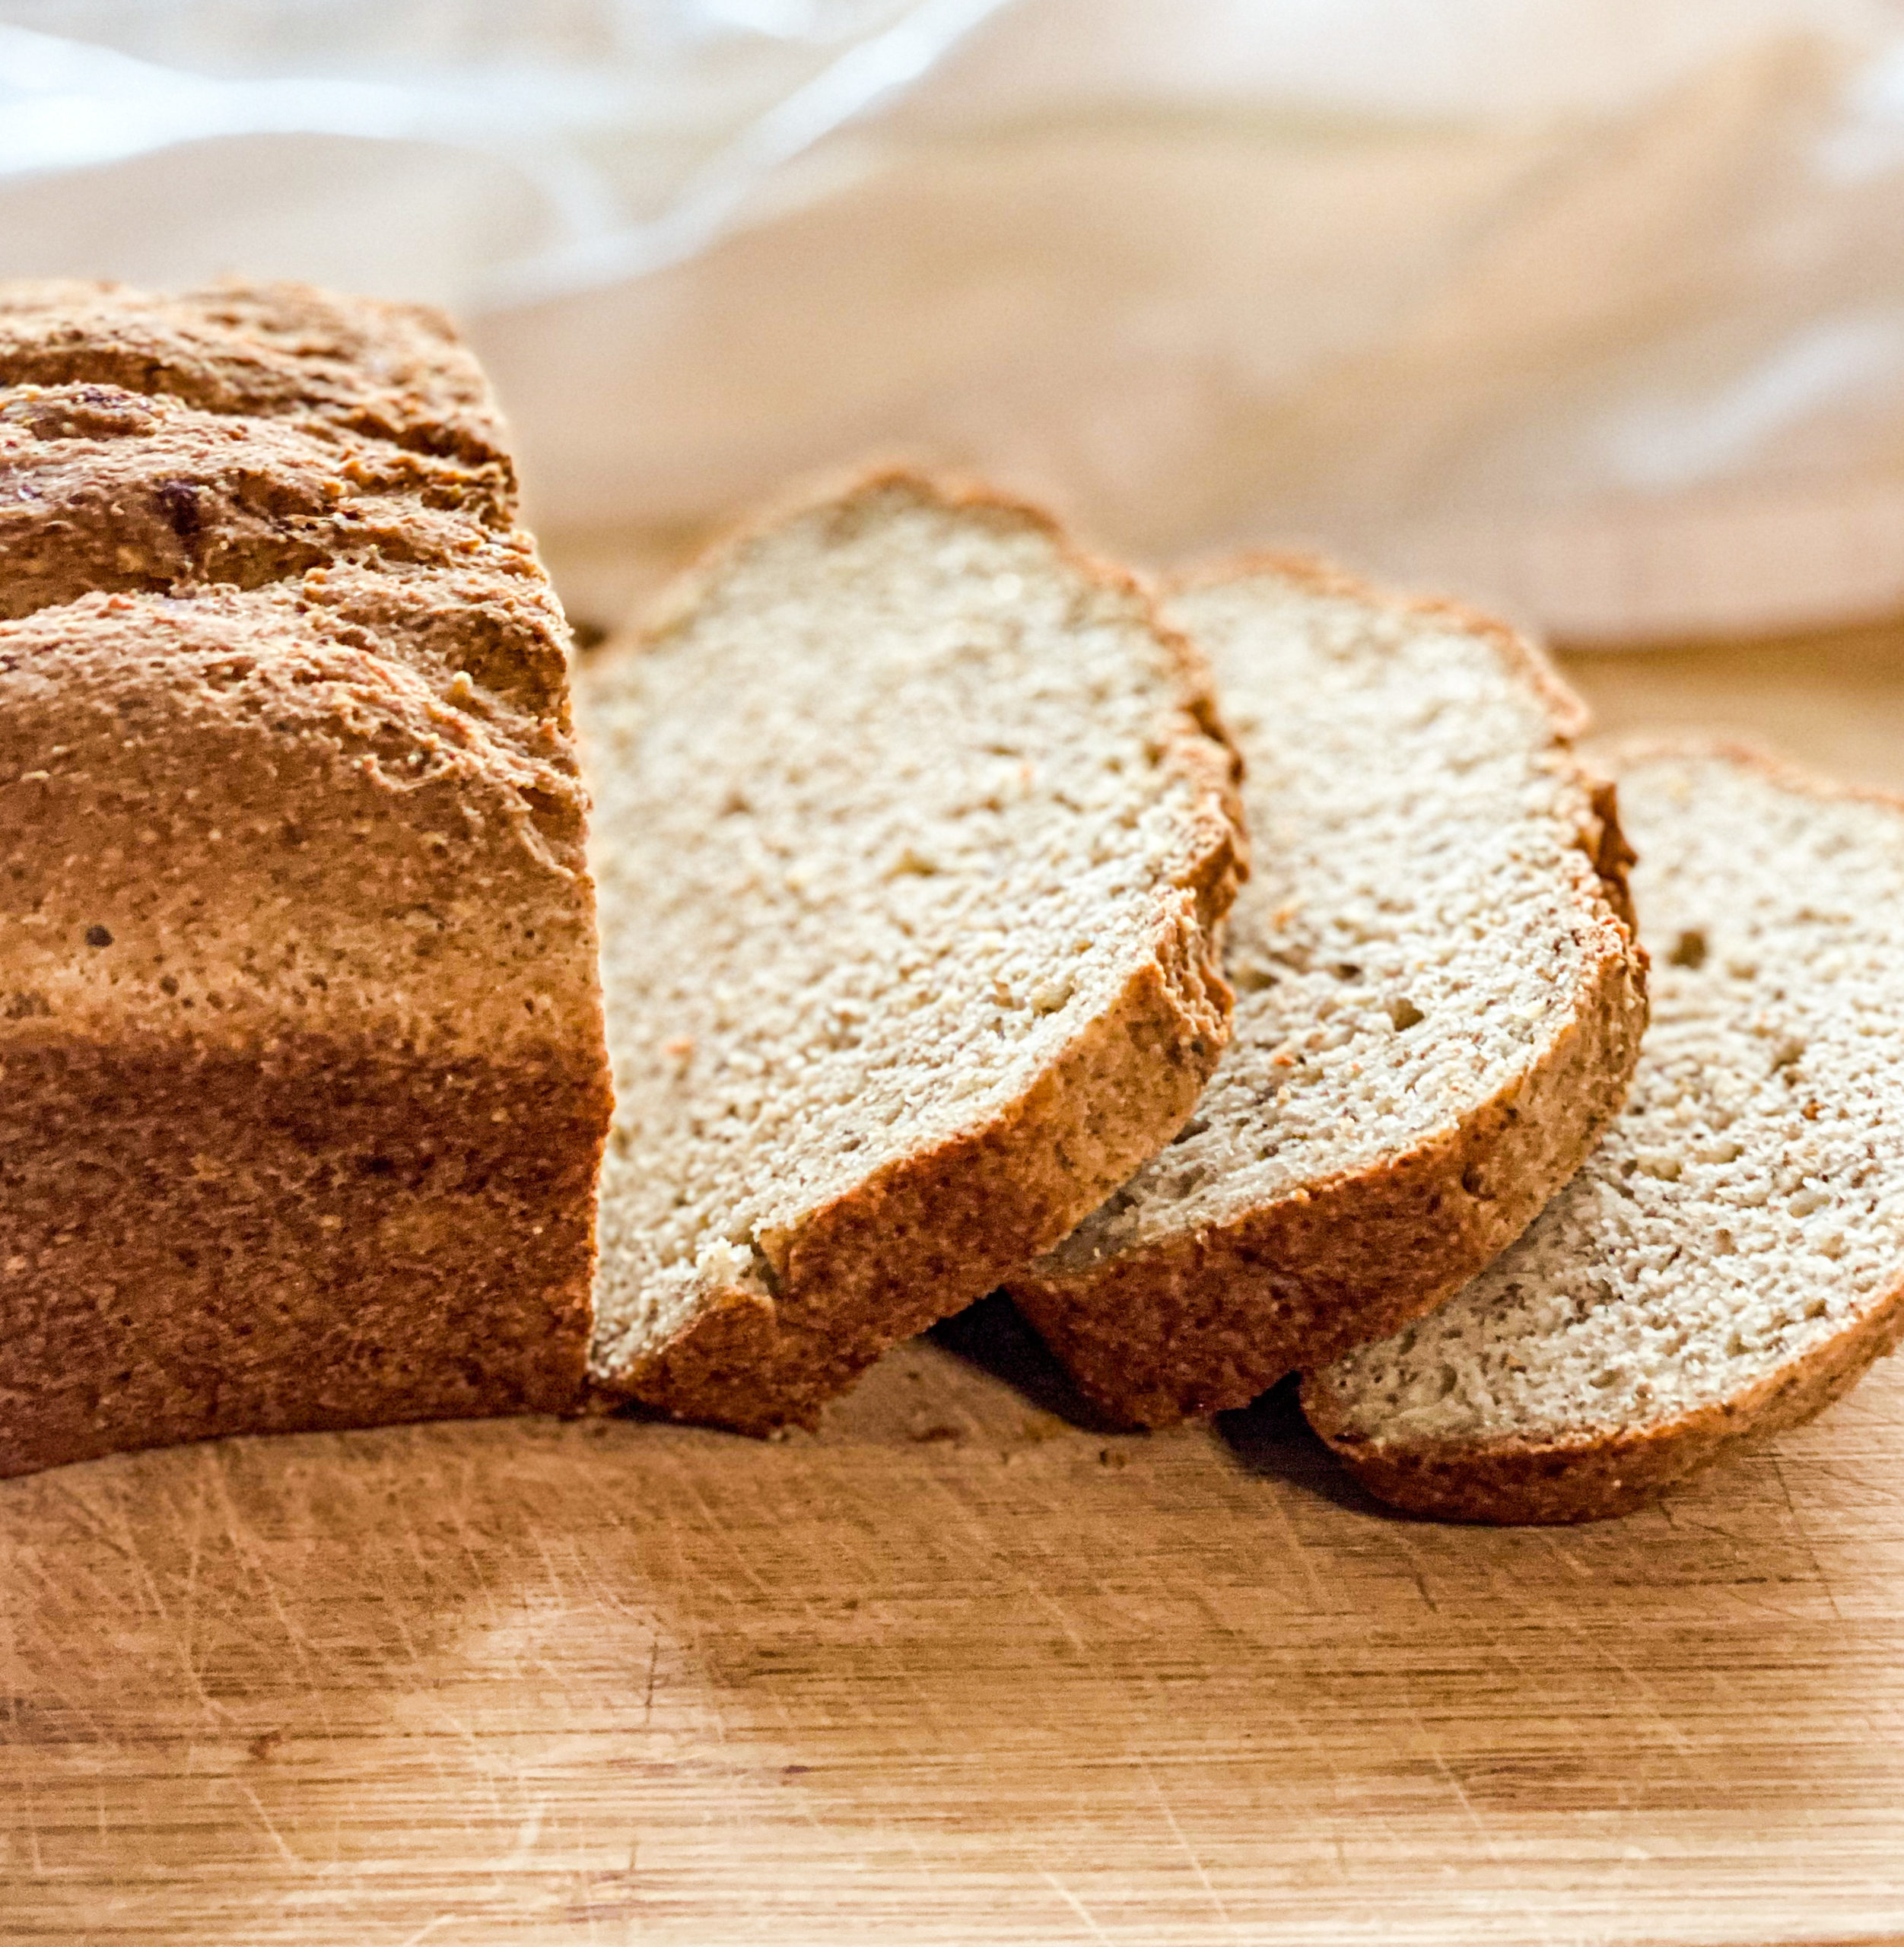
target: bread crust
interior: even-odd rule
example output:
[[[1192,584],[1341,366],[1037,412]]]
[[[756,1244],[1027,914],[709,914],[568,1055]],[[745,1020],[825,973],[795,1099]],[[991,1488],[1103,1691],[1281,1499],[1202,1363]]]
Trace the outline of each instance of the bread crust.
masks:
[[[1586,714],[1543,656],[1509,627],[1451,603],[1384,595],[1309,556],[1260,554],[1197,570],[1171,586],[1180,589],[1269,573],[1305,588],[1413,616],[1443,617],[1485,638],[1540,700],[1553,726],[1555,757],[1589,789],[1594,822],[1579,841],[1596,869],[1600,910],[1591,915],[1595,951],[1575,996],[1569,1021],[1526,1075],[1404,1154],[1298,1189],[1225,1224],[1163,1237],[1078,1272],[1023,1275],[1009,1283],[1010,1295],[1097,1406],[1129,1424],[1155,1428],[1244,1404],[1291,1371],[1325,1363],[1434,1309],[1511,1243],[1585,1158],[1625,1098],[1646,1021],[1645,958],[1634,939],[1626,870],[1632,856],[1620,829],[1614,788],[1588,773],[1568,750]]]
[[[1873,1300],[1865,1313],[1798,1359],[1727,1399],[1651,1426],[1593,1428],[1565,1440],[1405,1443],[1376,1440],[1353,1429],[1343,1400],[1321,1370],[1305,1374],[1302,1407],[1311,1426],[1372,1494],[1409,1511],[1439,1519],[1508,1525],[1563,1524],[1600,1520],[1634,1511],[1678,1482],[1727,1458],[1751,1440],[1803,1424],[1850,1391],[1872,1364],[1904,1341],[1904,1277]],[[1785,789],[1824,799],[1849,799],[1904,812],[1904,796],[1820,779],[1758,748],[1717,738],[1623,738],[1608,748],[1620,770],[1651,758],[1715,758],[1758,771]]]
[[[288,418],[501,471],[512,510],[515,480],[500,417],[481,369],[445,315],[428,307],[341,295],[292,281],[255,284],[228,280],[178,294],[154,294],[113,282],[56,280],[13,281],[0,288],[0,386],[112,386],[151,398],[171,398],[215,414]]]
[[[507,526],[506,484],[494,465],[480,469],[288,421],[222,416],[102,386],[11,388],[0,405],[0,462],[15,484],[10,504],[0,508],[0,616],[17,618],[99,591],[137,592],[195,586],[262,586],[351,557],[446,567],[487,560],[503,571],[541,580],[526,539]]]
[[[8,1038],[0,1119],[7,1202],[0,1293],[0,1478],[123,1450],[234,1434],[325,1430],[405,1421],[574,1409],[588,1342],[593,1179],[605,1095],[585,1040],[515,1048],[507,1059],[430,1057],[366,1037],[284,1034],[267,1051],[218,1050],[184,1037]]]
[[[1200,807],[1184,845],[1184,863],[1162,900],[1149,953],[1116,998],[1012,1104],[949,1140],[897,1160],[815,1211],[787,1236],[761,1240],[768,1290],[725,1289],[638,1366],[593,1374],[593,1400],[602,1408],[634,1399],[680,1418],[707,1421],[757,1434],[815,1421],[821,1407],[889,1345],[965,1306],[1060,1238],[1183,1126],[1226,1044],[1233,996],[1220,969],[1219,929],[1247,868],[1237,753],[1219,723],[1203,659],[1180,634],[1161,624],[1148,586],[1080,548],[1049,513],[974,483],[879,466],[828,488],[809,489],[722,542],[663,599],[646,640],[663,637],[688,615],[732,548],[790,513],[900,488],[955,510],[984,510],[1038,529],[1075,573],[1127,598],[1170,653],[1180,719],[1161,760],[1196,789]]]
[[[1159,926],[1153,958],[1133,976],[1115,1005],[1069,1045],[1058,1062],[996,1118],[946,1142],[898,1161],[815,1212],[771,1253],[771,1296],[729,1288],[637,1368],[596,1377],[596,1393],[605,1404],[632,1398],[679,1418],[710,1421],[758,1435],[787,1424],[812,1425],[824,1402],[844,1389],[888,1347],[968,1304],[1060,1237],[1162,1144],[1190,1114],[1227,1038],[1227,995],[1209,945],[1213,925],[1203,900]]]
[[[1867,1313],[1797,1361],[1731,1398],[1645,1430],[1611,1429],[1569,1441],[1506,1440],[1472,1447],[1442,1442],[1406,1447],[1370,1440],[1346,1427],[1337,1400],[1318,1374],[1305,1375],[1300,1400],[1308,1422],[1369,1491],[1402,1510],[1440,1520],[1502,1525],[1562,1525],[1598,1520],[1637,1510],[1682,1479],[1731,1456],[1753,1440],[1802,1425],[1848,1393],[1876,1360],[1892,1352],[1904,1337],[1904,1279],[1884,1291]]]

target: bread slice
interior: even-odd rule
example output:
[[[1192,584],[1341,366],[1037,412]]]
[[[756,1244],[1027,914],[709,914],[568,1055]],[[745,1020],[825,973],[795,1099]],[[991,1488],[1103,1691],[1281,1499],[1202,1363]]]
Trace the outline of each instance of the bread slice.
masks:
[[[1613,799],[1569,753],[1581,710],[1544,662],[1507,630],[1445,605],[1382,597],[1318,564],[1264,557],[1178,587],[1166,611],[1208,654],[1248,770],[1245,798],[1256,840],[1257,871],[1232,920],[1227,967],[1239,993],[1234,1040],[1196,1114],[1174,1143],[1009,1290],[1088,1396],[1121,1420],[1152,1427],[1245,1402],[1291,1370],[1327,1360],[1432,1307],[1500,1252],[1577,1167],[1626,1091],[1645,1020],[1644,965],[1629,929]]]
[[[581,789],[569,728],[564,618],[526,537],[509,523],[506,474],[435,412],[493,424],[466,356],[428,316],[294,291],[226,292],[223,322],[191,341],[208,380],[184,404],[180,300],[96,294],[64,313],[37,287],[0,300],[0,1474],[146,1444],[222,1434],[575,1405],[590,1324],[594,1180],[609,1109]],[[252,335],[246,319],[316,311],[370,362],[361,372],[326,352],[313,404],[240,380],[301,371],[316,354]],[[335,407],[354,388],[411,442],[339,424]]]
[[[1842,791],[1736,752],[1654,750],[1620,765],[1620,791],[1641,856],[1635,887],[1655,961],[1654,1015],[1629,1102],[1592,1158],[1516,1246],[1438,1313],[1306,1379],[1303,1400],[1310,1421],[1373,1491],[1405,1507],[1447,1517],[1507,1522],[1572,1522],[1623,1513],[1755,1434],[1798,1424],[1841,1395],[1904,1333],[1904,1069],[1896,1035],[1904,977],[1904,802]]]
[[[579,680],[577,711],[596,804],[594,844],[618,1110],[604,1173],[593,1371],[602,1395],[755,1431],[806,1421],[887,1345],[967,1304],[1060,1236],[1182,1124],[1224,1045],[1230,1006],[1215,943],[1240,869],[1231,751],[1216,732],[1201,667],[1130,581],[1082,557],[1042,516],[990,496],[885,474],[745,535],[695,576],[645,639],[602,652]]]

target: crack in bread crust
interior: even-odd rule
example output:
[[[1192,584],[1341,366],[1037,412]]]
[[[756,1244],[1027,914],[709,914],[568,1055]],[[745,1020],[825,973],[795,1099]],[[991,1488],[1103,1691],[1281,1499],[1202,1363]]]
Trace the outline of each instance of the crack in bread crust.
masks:
[[[108,386],[156,399],[175,399],[209,414],[293,419],[502,472],[513,510],[514,476],[499,417],[480,369],[444,315],[426,307],[341,296],[291,281],[258,285],[230,282],[169,297],[110,283],[30,280],[0,287],[0,385]]]
[[[181,592],[219,584],[248,589],[291,578],[348,557],[452,568],[477,563],[532,580],[539,574],[526,539],[507,526],[507,496],[494,467],[479,470],[284,420],[224,418],[107,388],[28,388],[0,392],[0,615],[16,619],[94,592]]]

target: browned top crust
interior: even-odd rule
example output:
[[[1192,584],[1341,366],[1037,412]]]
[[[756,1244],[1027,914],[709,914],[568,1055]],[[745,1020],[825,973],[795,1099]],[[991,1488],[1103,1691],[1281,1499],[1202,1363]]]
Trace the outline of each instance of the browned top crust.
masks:
[[[473,468],[296,422],[216,415],[104,385],[0,391],[0,615],[18,617],[94,590],[153,590],[223,583],[250,588],[300,573],[310,567],[373,551],[384,560],[446,564],[474,557],[515,556],[518,573],[539,576],[526,540],[507,524],[505,481],[495,466]]]
[[[144,792],[202,802],[187,747],[242,726],[261,750],[278,740],[303,764],[351,752],[354,774],[380,777],[414,807],[451,777],[475,803],[491,799],[491,834],[513,831],[554,885],[586,884],[581,792],[569,730],[564,621],[527,536],[513,525],[513,482],[482,373],[436,314],[285,285],[226,285],[173,299],[105,284],[0,285],[0,683],[17,761],[0,780],[48,799],[27,818],[21,842],[52,875],[46,897],[61,898],[69,875],[45,849],[62,815],[91,824],[123,814],[134,772]],[[176,752],[93,733],[112,723],[183,740]],[[215,834],[228,869],[237,831]]]
[[[113,282],[21,281],[0,287],[0,385],[108,385],[156,397],[170,397],[212,414],[305,419],[409,449],[497,470],[507,507],[513,509],[513,475],[500,419],[479,367],[443,315],[427,307],[336,296],[299,283],[219,284],[174,296],[158,296]]]
[[[88,697],[121,726],[135,726],[170,697],[192,713],[256,714],[256,729],[268,736],[307,736],[321,726],[341,750],[358,742],[366,763],[377,765],[399,727],[405,783],[414,787],[450,769],[508,786],[524,818],[564,852],[564,869],[580,869],[584,799],[571,745],[547,697],[561,671],[560,612],[550,593],[480,567],[373,573],[345,565],[253,591],[221,586],[173,597],[97,593],[0,627],[0,700],[19,709],[57,694],[71,703]],[[57,777],[65,752],[41,753],[43,779]],[[275,699],[250,713],[243,699]]]
[[[173,1037],[197,1047],[267,1048],[287,1027],[425,1051],[482,1049],[492,1058],[588,1034],[593,1000],[574,989],[592,963],[583,846],[584,799],[565,735],[444,669],[433,647],[458,592],[433,576],[377,590],[215,589],[185,597],[100,595],[0,627],[0,710],[17,730],[19,757],[0,747],[0,862],[26,897],[5,931],[5,1043],[13,1050],[78,1038],[122,1048]],[[523,619],[505,600],[488,610],[499,633]]]

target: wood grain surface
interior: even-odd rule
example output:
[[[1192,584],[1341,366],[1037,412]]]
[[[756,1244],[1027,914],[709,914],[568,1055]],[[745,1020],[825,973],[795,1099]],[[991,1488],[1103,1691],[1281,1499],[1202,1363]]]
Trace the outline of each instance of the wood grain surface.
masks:
[[[102,1461],[0,1486],[0,1940],[109,1943],[846,1943],[1824,1942],[1904,1939],[1904,1364],[1890,1362],[1827,1417],[1623,1522],[1566,1532],[1444,1528],[1387,1514],[1338,1474],[1281,1390],[1214,1427],[1136,1437],[1094,1430],[1007,1307],[996,1299],[890,1356],[816,1436],[770,1444],[639,1422],[482,1424],[224,1444]],[[1904,630],[1575,661],[1611,729],[1717,720],[1870,781],[1904,784]]]

